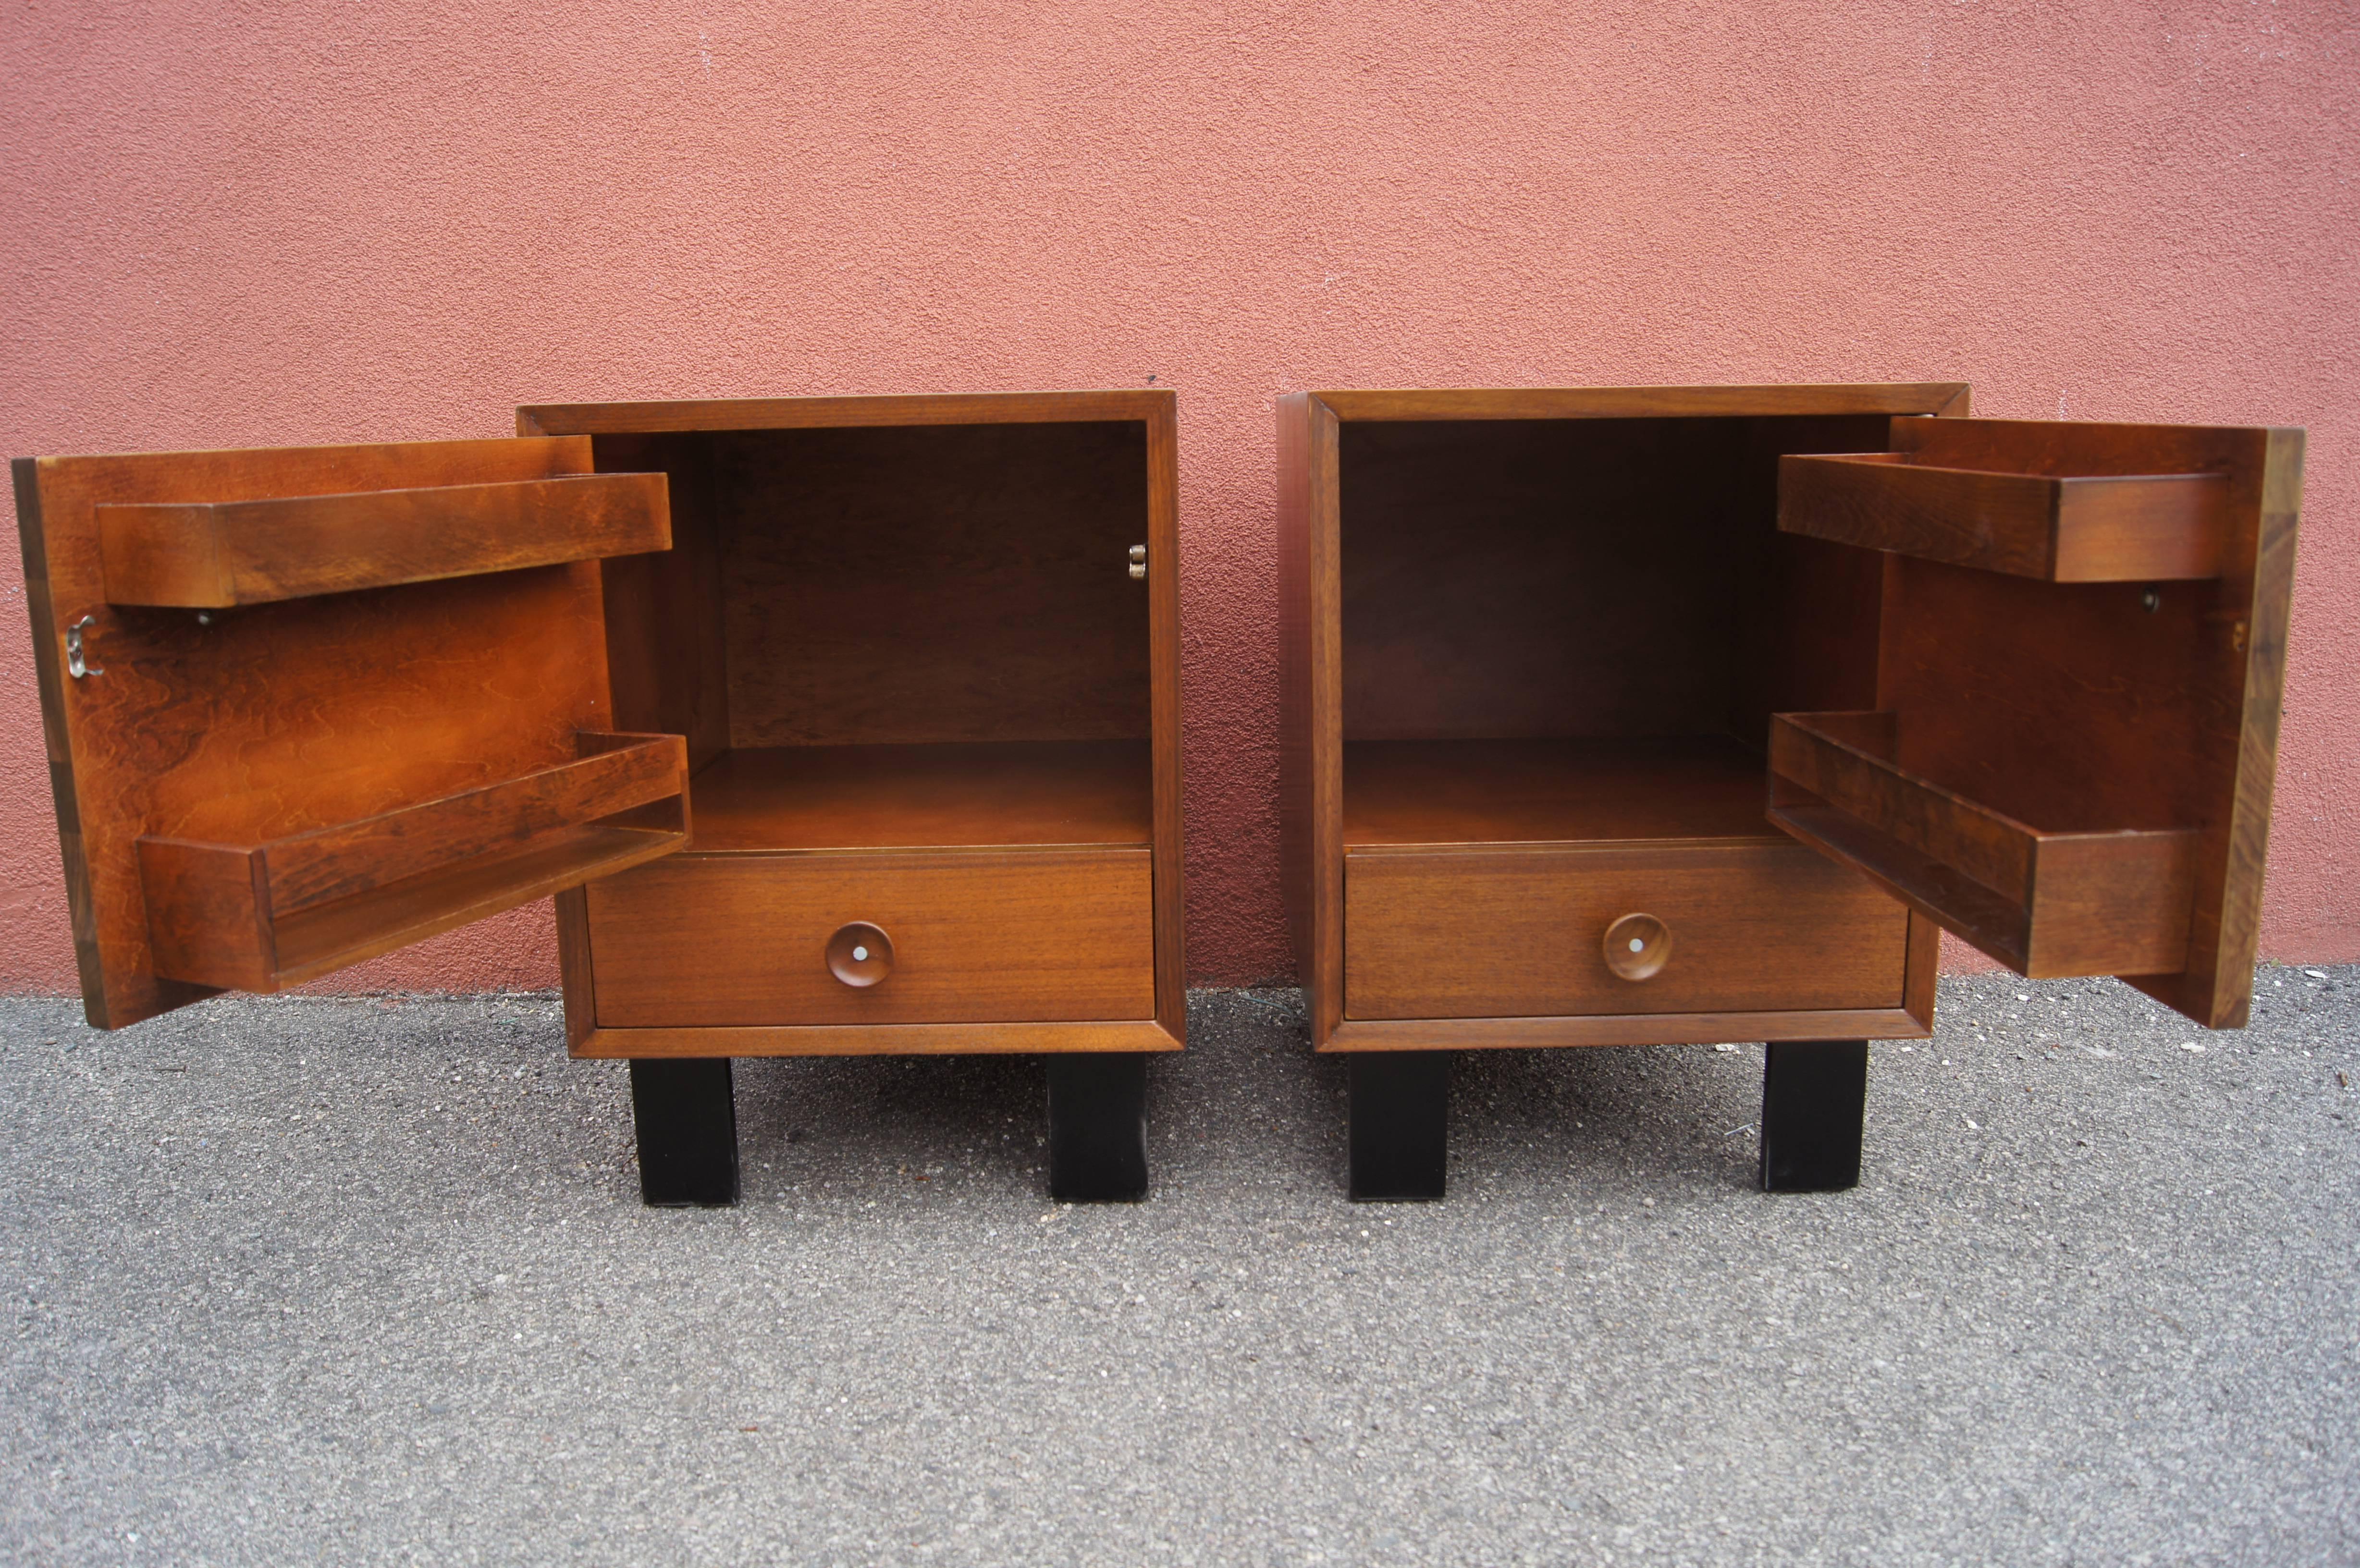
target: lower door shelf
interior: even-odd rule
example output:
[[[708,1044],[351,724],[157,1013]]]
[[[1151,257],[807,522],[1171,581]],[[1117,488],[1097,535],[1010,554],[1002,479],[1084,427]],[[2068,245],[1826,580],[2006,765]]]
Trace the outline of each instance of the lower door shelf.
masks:
[[[150,834],[137,841],[154,970],[165,978],[268,994],[430,935],[672,853],[685,844],[685,746],[682,737],[581,732],[576,737],[578,757],[516,778],[333,826],[249,843],[203,842]]]
[[[1772,822],[1836,861],[1856,867],[1904,901],[2030,978],[2174,973],[2185,967],[2201,834],[2188,828],[2047,832],[1971,800],[1897,765],[1896,717],[1885,712],[1775,715],[1771,741]]]

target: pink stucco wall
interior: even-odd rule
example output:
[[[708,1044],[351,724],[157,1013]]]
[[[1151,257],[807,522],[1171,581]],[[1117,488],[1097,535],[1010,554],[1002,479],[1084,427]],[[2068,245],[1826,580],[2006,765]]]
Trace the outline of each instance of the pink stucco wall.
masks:
[[[1186,647],[1190,957],[1200,979],[1252,980],[1286,972],[1275,883],[1272,397],[1305,387],[1967,378],[1984,414],[2307,424],[2312,452],[2264,945],[2280,958],[2360,959],[2360,17],[2347,3],[1555,4],[1555,0],[1217,5],[1199,0],[878,4],[293,4],[9,0],[0,27],[0,446],[24,453],[506,434],[518,400],[1160,385],[1180,391]],[[0,988],[71,989],[72,968],[14,550],[0,598]],[[457,987],[553,981],[546,905],[370,966],[359,984]]]

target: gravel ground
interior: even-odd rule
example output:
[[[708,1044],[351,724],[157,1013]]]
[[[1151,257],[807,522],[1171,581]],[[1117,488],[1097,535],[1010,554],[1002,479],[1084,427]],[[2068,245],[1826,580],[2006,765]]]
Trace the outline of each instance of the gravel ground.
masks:
[[[1874,1049],[1865,1184],[1845,1195],[1767,1197],[1753,1190],[1758,1046],[1488,1054],[1459,1059],[1448,1202],[1379,1208],[1343,1201],[1340,1064],[1307,1054],[1293,993],[1199,993],[1190,1051],[1153,1070],[1153,1197],[1142,1206],[1060,1209],[1044,1201],[1041,1068],[1027,1059],[741,1063],[738,1083],[747,1201],[733,1212],[639,1208],[622,1068],[565,1062],[553,998],[221,1001],[110,1037],[53,1000],[2,1002],[0,1287],[14,1330],[0,1383],[0,1556],[13,1562],[1206,1563],[2316,1563],[2360,1561],[2360,972],[2266,969],[2256,1029],[2208,1037],[2114,983],[1945,982],[1937,1040]]]

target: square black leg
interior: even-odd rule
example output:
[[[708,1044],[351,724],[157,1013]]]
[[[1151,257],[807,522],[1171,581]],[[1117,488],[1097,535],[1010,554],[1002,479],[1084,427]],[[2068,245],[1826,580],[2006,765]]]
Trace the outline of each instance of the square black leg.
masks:
[[[1146,1053],[1054,1053],[1047,1058],[1050,1177],[1050,1195],[1058,1202],[1137,1202],[1146,1197],[1148,1183],[1145,1121]]]
[[[1357,1202],[1437,1201],[1445,1196],[1450,1053],[1443,1051],[1371,1051],[1349,1056],[1349,1160],[1350,1198]]]
[[[633,1105],[644,1203],[653,1207],[728,1206],[738,1203],[739,1185],[731,1062],[725,1059],[635,1059],[630,1062]]]
[[[1760,1139],[1760,1179],[1764,1190],[1770,1192],[1833,1192],[1855,1187],[1860,1176],[1868,1055],[1867,1040],[1776,1040],[1767,1044]]]

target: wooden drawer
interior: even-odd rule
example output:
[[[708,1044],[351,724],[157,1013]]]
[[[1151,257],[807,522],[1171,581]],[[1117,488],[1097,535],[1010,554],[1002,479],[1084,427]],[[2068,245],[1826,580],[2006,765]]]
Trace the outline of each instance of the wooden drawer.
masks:
[[[1143,1019],[1154,1016],[1150,851],[1143,849],[678,856],[589,884],[587,908],[597,1023],[604,1029]],[[890,941],[890,966],[881,979],[862,986],[839,979],[829,964],[831,939],[856,921],[880,928]]]
[[[1902,1002],[1908,911],[1859,874],[1793,844],[1702,844],[1641,847],[1535,847],[1352,852],[1346,857],[1345,1016],[1353,1018],[1429,1018],[1894,1007]],[[1609,967],[1605,945],[1609,927],[1631,915],[1654,916],[1670,934],[1669,956],[1645,979],[1624,979]]]

